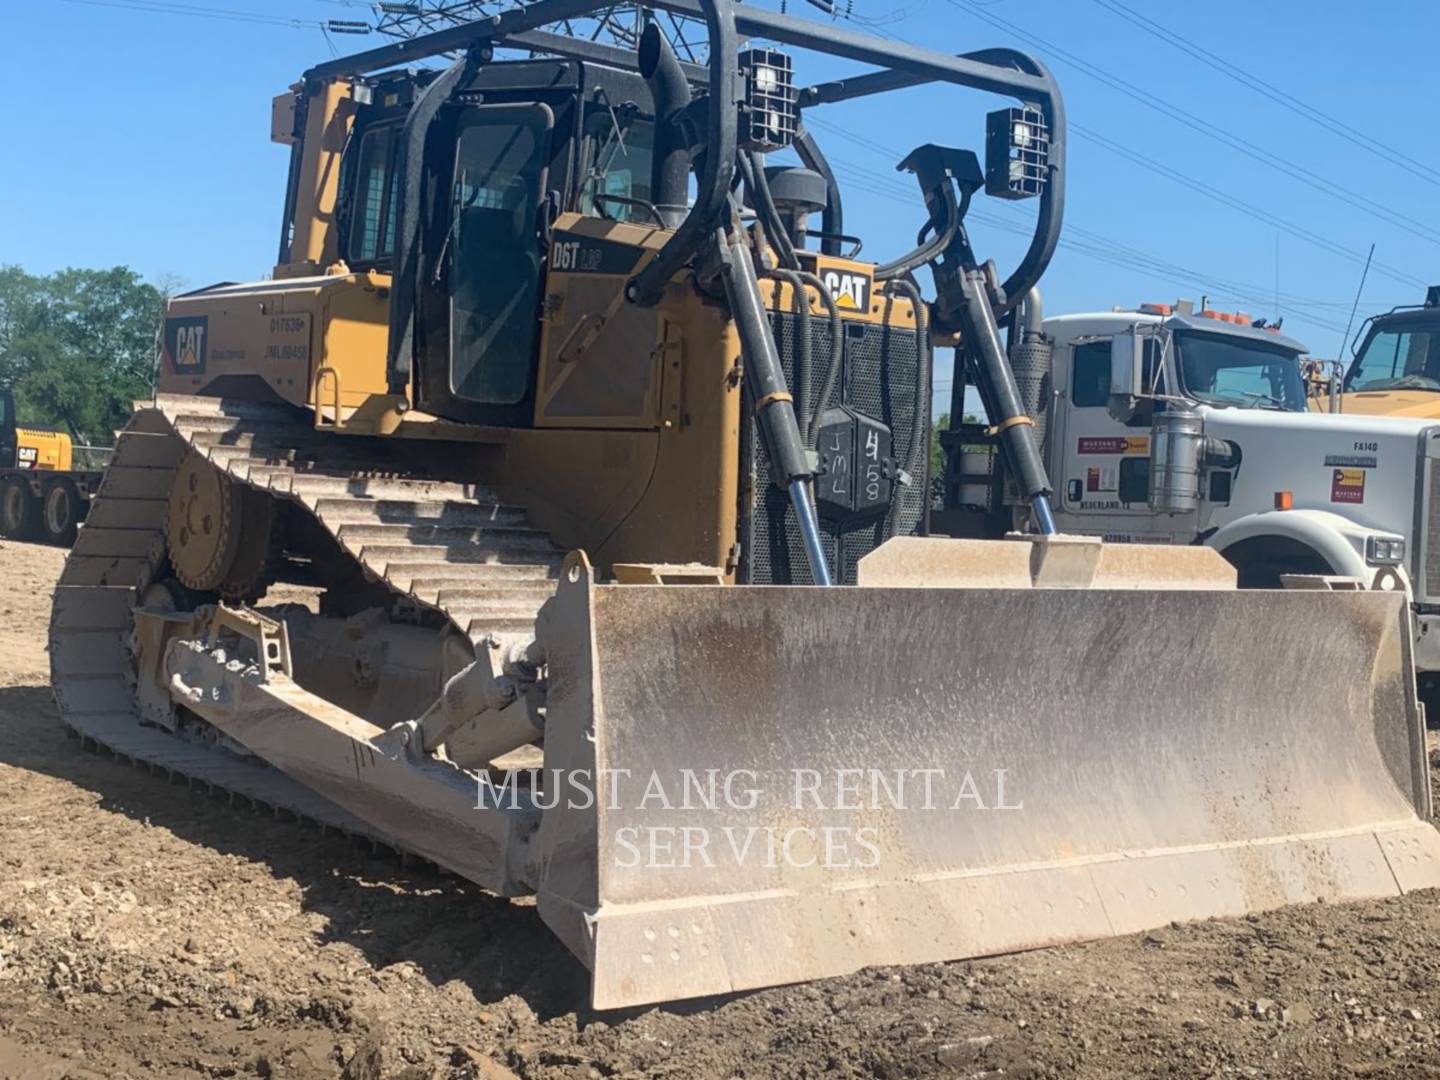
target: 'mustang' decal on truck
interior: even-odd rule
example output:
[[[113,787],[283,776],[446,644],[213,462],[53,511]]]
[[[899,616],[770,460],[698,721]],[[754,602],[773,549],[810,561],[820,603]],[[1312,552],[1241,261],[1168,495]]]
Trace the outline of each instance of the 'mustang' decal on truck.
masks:
[[[1332,475],[1331,501],[1336,503],[1359,504],[1364,503],[1364,495],[1366,471],[1360,468],[1335,468]]]

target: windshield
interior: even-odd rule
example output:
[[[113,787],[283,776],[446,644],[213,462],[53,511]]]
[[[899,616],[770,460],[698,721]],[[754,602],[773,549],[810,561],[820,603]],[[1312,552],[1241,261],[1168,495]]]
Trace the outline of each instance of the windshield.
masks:
[[[1347,391],[1362,390],[1414,389],[1440,391],[1440,334],[1417,330],[1381,330],[1375,332],[1369,339],[1347,375],[1345,387]]]
[[[1179,366],[1185,390],[1195,399],[1209,404],[1303,412],[1307,407],[1304,386],[1300,373],[1297,354],[1289,349],[1237,337],[1183,331],[1176,334]]]
[[[590,105],[585,112],[585,160],[583,164],[587,175],[581,197],[580,211],[586,215],[608,217],[616,220],[655,224],[653,211],[648,210],[652,197],[650,186],[654,134],[653,123],[604,106]]]

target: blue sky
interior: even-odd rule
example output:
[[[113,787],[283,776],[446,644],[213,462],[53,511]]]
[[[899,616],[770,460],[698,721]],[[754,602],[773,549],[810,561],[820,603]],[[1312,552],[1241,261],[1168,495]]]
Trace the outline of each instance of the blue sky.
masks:
[[[1431,103],[1440,97],[1440,70],[1433,62],[1440,7],[1425,0],[1393,0],[1360,8],[1333,0],[1212,1],[1207,4],[1109,0],[854,0],[853,13],[883,34],[953,52],[1000,44],[1023,47],[1049,62],[1064,91],[1072,124],[1066,240],[1043,285],[1050,314],[1206,295],[1214,306],[1271,316],[1283,313],[1286,329],[1322,356],[1336,356],[1367,249],[1377,244],[1361,312],[1420,300],[1440,246],[1440,222],[1429,210],[1440,193],[1440,158]],[[367,5],[334,0],[177,0],[260,19],[215,19],[92,2],[34,0],[7,11],[13,42],[10,84],[16,90],[0,121],[10,153],[0,180],[0,260],[42,273],[66,266],[131,265],[149,278],[178,280],[189,286],[268,275],[276,246],[287,150],[268,142],[270,98],[331,49],[315,24],[327,18],[366,19]],[[983,115],[1003,100],[950,89],[925,88],[813,112],[814,127],[848,185],[847,230],[864,236],[866,256],[879,259],[907,247],[923,217],[913,180],[892,171],[901,155],[924,141],[983,149]],[[1413,160],[1397,165],[1229,78],[1113,9],[1116,2],[1325,115],[1325,124],[1346,124]],[[979,252],[1012,266],[1022,242],[994,221],[1026,223],[1031,206],[976,199],[986,218],[971,228]],[[803,56],[796,62],[803,82],[843,70]],[[375,39],[334,36],[335,48],[353,52]],[[1137,100],[1135,93],[1159,99],[1170,116]]]

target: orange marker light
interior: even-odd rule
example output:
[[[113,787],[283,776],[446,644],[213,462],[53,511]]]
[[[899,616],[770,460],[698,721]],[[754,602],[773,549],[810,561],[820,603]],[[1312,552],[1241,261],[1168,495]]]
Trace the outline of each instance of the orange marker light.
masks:
[[[1274,509],[1279,510],[1289,510],[1293,508],[1293,493],[1290,491],[1278,491],[1274,493]]]

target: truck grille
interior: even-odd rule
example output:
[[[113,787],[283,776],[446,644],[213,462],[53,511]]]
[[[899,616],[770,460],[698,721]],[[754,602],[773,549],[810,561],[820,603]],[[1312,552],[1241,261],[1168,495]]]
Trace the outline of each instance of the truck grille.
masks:
[[[904,469],[915,439],[928,440],[931,353],[927,341],[922,338],[923,363],[917,365],[917,333],[913,330],[846,320],[845,364],[830,405],[845,404],[888,425],[894,434],[894,453]],[[742,456],[740,524],[741,557],[737,575],[740,582],[758,584],[813,584],[788,495],[772,482],[768,459],[747,408],[742,435]],[[890,537],[921,532],[925,513],[929,455],[927,442],[910,484],[897,490],[898,508],[891,514],[847,520],[821,519],[822,542],[834,581],[854,585],[858,560]],[[832,351],[829,319],[821,315],[810,318],[811,372],[807,393],[797,385],[795,374],[799,317],[788,312],[772,315],[772,324],[786,379],[797,401],[814,402],[821,391]]]
[[[1437,466],[1437,460],[1422,456],[1421,463],[1425,471],[1424,490],[1424,505],[1417,513],[1417,517],[1422,517],[1423,529],[1417,529],[1417,542],[1420,546],[1418,557],[1423,572],[1419,584],[1422,596],[1416,598],[1435,603],[1440,597],[1440,470]],[[1422,435],[1422,450],[1426,436]]]

